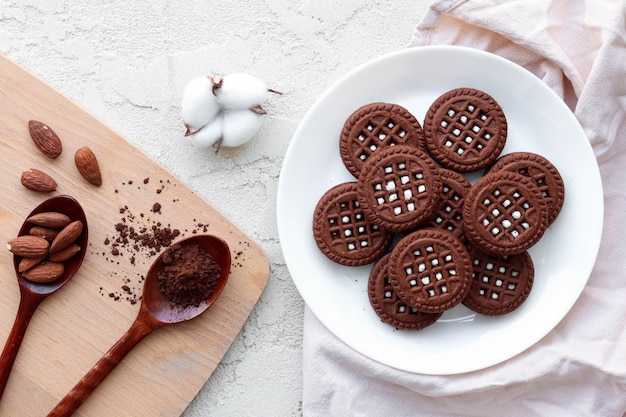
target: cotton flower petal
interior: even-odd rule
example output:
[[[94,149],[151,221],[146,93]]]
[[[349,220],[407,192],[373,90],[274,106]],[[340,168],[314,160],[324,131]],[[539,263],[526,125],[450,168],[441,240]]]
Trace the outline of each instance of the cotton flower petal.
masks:
[[[266,83],[254,76],[243,73],[236,73],[224,76],[221,80],[216,83],[216,87],[213,91],[219,103],[224,109],[229,110],[249,109],[260,105],[268,99],[269,91]]]
[[[181,108],[181,116],[186,127],[192,133],[199,130],[204,126],[210,123],[217,115],[220,111],[220,105],[212,92],[213,86],[213,81],[212,77],[199,77],[191,80],[187,85],[184,91]]]
[[[241,110],[228,110],[223,113],[222,146],[231,147],[239,146],[251,140],[258,131],[262,124],[263,120],[262,116],[248,109]]]
[[[221,140],[222,136],[223,122],[223,118],[221,114],[213,119],[210,123],[206,125],[194,134],[185,137],[186,140],[191,144],[196,147],[206,147],[211,146]]]

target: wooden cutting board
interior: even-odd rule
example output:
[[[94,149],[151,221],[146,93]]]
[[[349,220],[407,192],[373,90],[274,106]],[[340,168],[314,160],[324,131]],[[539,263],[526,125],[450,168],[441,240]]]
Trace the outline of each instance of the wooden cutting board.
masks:
[[[87,215],[89,231],[89,247],[79,273],[57,293],[43,301],[30,323],[0,404],[0,416],[45,416],[97,361],[123,335],[138,313],[143,277],[156,256],[143,246],[119,245],[119,255],[112,254],[114,241],[120,237],[115,225],[124,222],[136,229],[177,229],[182,233],[177,239],[199,233],[210,233],[223,238],[229,245],[233,259],[228,283],[218,301],[203,315],[191,321],[159,329],[140,342],[76,412],[74,416],[179,416],[210,376],[237,335],[266,285],[269,269],[265,254],[255,242],[186,186],[126,140],[46,84],[0,55],[0,173],[4,192],[0,202],[0,241],[6,242],[16,235],[26,215],[48,196],[27,190],[20,183],[21,172],[32,167],[49,173],[60,184],[55,194],[70,194],[79,201]],[[0,347],[6,341],[17,311],[19,292],[10,252],[0,250]],[[63,141],[63,153],[52,161],[42,155],[34,145],[28,133],[28,122],[32,119],[47,123]],[[102,187],[92,186],[80,177],[74,164],[74,151],[85,145],[91,147],[99,161],[103,178]],[[162,207],[154,212],[156,202]]]

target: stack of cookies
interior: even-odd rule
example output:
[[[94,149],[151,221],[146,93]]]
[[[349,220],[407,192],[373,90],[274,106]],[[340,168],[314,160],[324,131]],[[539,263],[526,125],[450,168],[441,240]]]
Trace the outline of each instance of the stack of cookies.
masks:
[[[348,171],[354,175],[355,180],[334,186],[320,198],[314,212],[313,231],[318,248],[332,261],[346,266],[374,265],[370,274],[368,289],[370,303],[382,321],[400,329],[420,330],[434,323],[447,310],[461,303],[480,314],[495,316],[513,311],[526,300],[533,284],[534,268],[528,249],[537,242],[559,214],[564,200],[564,185],[558,170],[545,158],[532,152],[518,152],[501,155],[507,139],[507,120],[499,104],[485,92],[469,88],[460,88],[446,92],[432,103],[422,124],[406,109],[396,104],[370,103],[356,110],[345,123],[340,136],[340,155]],[[472,185],[463,174],[483,172],[482,177]]]

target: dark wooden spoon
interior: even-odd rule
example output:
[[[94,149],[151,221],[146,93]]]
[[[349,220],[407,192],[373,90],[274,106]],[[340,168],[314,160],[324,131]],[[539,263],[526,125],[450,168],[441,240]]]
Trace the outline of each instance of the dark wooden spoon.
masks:
[[[70,280],[78,270],[83,260],[86,251],[88,239],[88,230],[86,216],[81,206],[72,196],[60,195],[47,199],[34,209],[27,217],[44,212],[59,212],[67,215],[73,220],[80,220],[83,224],[83,230],[76,243],[81,247],[80,252],[66,261],[63,275],[55,281],[48,283],[36,283],[23,278],[18,269],[19,262],[22,258],[14,255],[14,265],[20,292],[20,300],[17,314],[12,328],[0,358],[0,399],[5,388],[19,349],[30,321],[39,304],[47,297],[58,290]],[[28,234],[31,224],[25,221],[19,231],[18,236]]]
[[[86,399],[119,363],[134,346],[151,332],[164,325],[177,323],[193,319],[208,309],[215,301],[226,284],[230,271],[231,257],[229,248],[223,240],[211,235],[197,235],[178,242],[171,246],[157,258],[148,271],[144,285],[141,306],[138,314],[135,320],[128,330],[55,407],[48,415],[48,417],[70,416]],[[221,270],[219,282],[209,298],[198,306],[192,306],[181,308],[167,300],[158,288],[157,275],[160,270],[162,257],[176,246],[197,244],[214,257]]]

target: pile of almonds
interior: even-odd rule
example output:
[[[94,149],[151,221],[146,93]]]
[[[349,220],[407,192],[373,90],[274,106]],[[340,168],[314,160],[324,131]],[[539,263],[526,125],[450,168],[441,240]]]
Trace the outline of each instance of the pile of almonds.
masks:
[[[65,214],[57,212],[43,212],[31,216],[26,220],[31,226],[27,234],[14,238],[7,243],[7,247],[13,254],[22,258],[18,266],[18,270],[26,280],[38,283],[47,283],[55,281],[63,275],[65,268],[64,262],[79,253],[82,248],[76,243],[83,230],[83,223],[79,220],[73,220]]]
[[[56,159],[62,152],[62,143],[59,137],[47,124],[34,120],[30,120],[28,124],[29,132],[33,142],[43,155],[50,159]],[[75,152],[74,160],[77,169],[83,178],[93,185],[98,186],[102,185],[102,180],[100,168],[95,153],[87,146],[83,146]],[[24,187],[32,191],[44,193],[55,191],[59,185],[49,174],[34,168],[22,172],[21,181]]]

